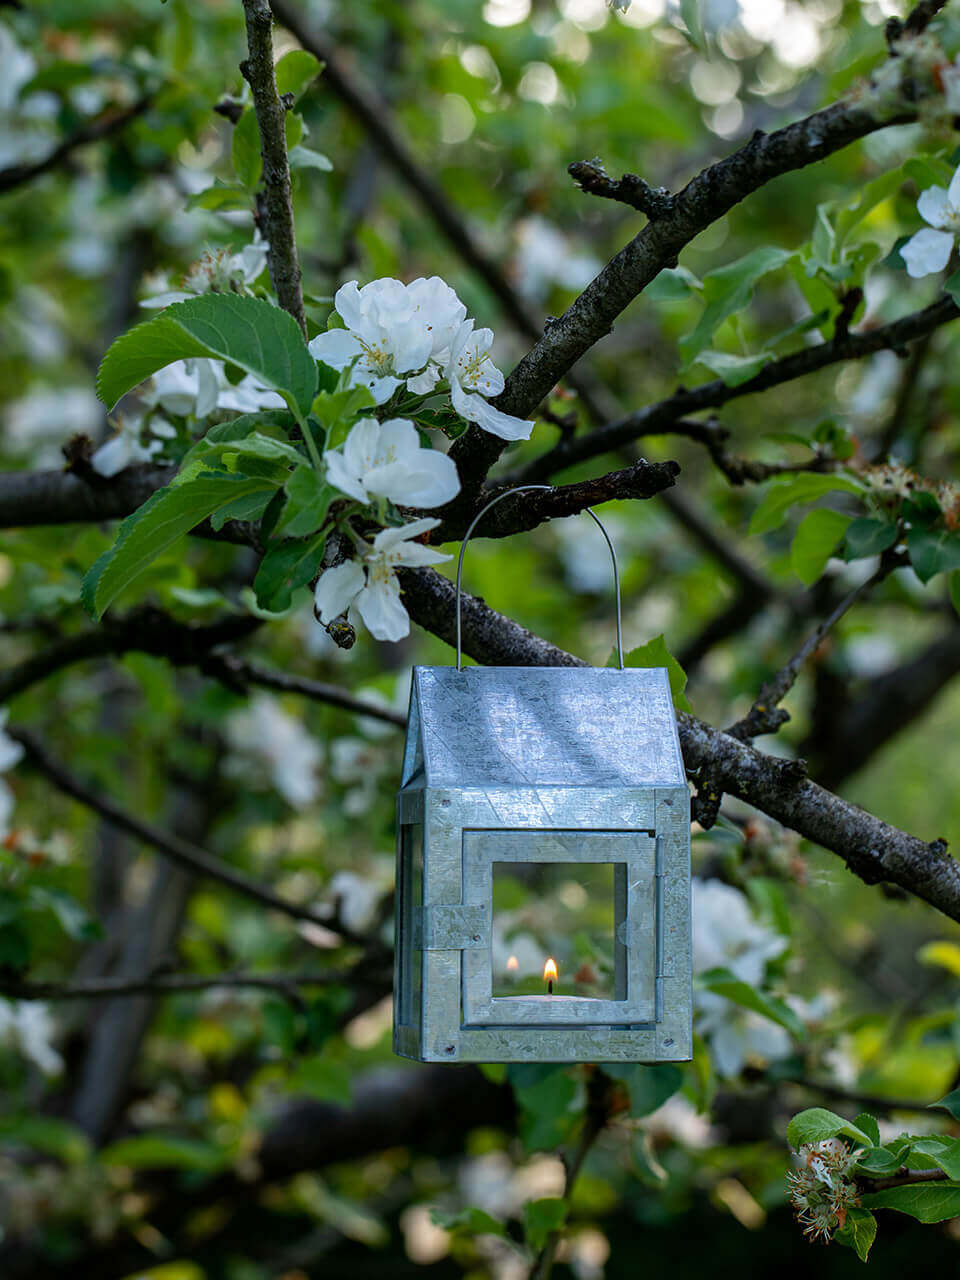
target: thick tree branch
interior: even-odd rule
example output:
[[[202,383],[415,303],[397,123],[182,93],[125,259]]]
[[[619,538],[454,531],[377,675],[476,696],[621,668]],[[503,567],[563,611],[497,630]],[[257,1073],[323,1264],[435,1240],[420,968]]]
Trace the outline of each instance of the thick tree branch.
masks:
[[[0,978],[0,996],[21,1001],[60,1001],[164,995],[173,993],[198,992],[216,988],[246,988],[276,991],[283,995],[304,987],[336,985],[348,985],[355,976],[351,970],[314,972],[268,973],[227,972],[216,974],[155,974],[135,980],[120,978],[102,978],[79,981],[66,985],[50,982],[30,982]]]
[[[97,118],[84,125],[64,139],[42,160],[27,164],[18,164],[0,170],[0,194],[13,190],[56,168],[77,149],[91,143],[101,141],[119,132],[148,109],[152,102],[152,97],[145,96],[126,109],[110,108]]]
[[[243,0],[249,56],[241,65],[241,72],[250,85],[260,134],[263,165],[263,195],[257,199],[269,247],[267,260],[271,279],[281,307],[294,317],[305,337],[307,332],[302,291],[301,273],[297,255],[289,163],[286,145],[286,108],[279,95],[274,71],[272,29],[273,18],[268,0]]]
[[[52,756],[33,734],[24,729],[9,727],[7,733],[24,746],[27,760],[56,787],[99,815],[114,826],[154,849],[185,870],[218,883],[233,891],[292,918],[335,929],[345,940],[367,948],[370,940],[356,934],[310,908],[286,899],[188,841],[160,829],[123,809],[112,800],[98,793],[81,781]]]
[[[670,396],[598,429],[575,438],[562,439],[550,450],[510,476],[512,482],[538,481],[572,465],[608,452],[639,438],[666,433],[688,415],[705,409],[718,408],[732,400],[776,387],[843,361],[861,359],[885,348],[903,352],[911,341],[923,337],[956,318],[960,312],[951,297],[944,296],[926,308],[878,328],[840,336],[815,347],[806,347],[769,363],[754,377],[736,386],[729,386],[718,378],[693,389],[681,387]]]

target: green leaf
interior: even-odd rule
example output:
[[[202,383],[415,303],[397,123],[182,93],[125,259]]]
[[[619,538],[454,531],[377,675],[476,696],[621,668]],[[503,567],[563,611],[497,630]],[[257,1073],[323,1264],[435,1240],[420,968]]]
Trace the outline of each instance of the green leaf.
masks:
[[[862,1153],[856,1164],[857,1171],[878,1177],[889,1176],[895,1173],[903,1163],[901,1155],[879,1146],[874,1145]]]
[[[630,1099],[629,1113],[635,1119],[654,1112],[679,1090],[683,1082],[683,1072],[672,1064],[647,1065],[610,1063],[602,1065],[602,1069],[610,1076],[624,1084],[628,1091]]]
[[[948,577],[948,584],[950,600],[956,613],[960,616],[960,570],[953,570]]]
[[[534,1253],[540,1253],[546,1244],[549,1236],[563,1226],[568,1212],[568,1204],[564,1199],[554,1198],[544,1198],[527,1202],[524,1206],[524,1229],[526,1242]]]
[[[311,538],[283,540],[270,546],[260,565],[253,584],[258,606],[274,613],[282,612],[290,606],[293,592],[306,585],[319,570],[326,541],[326,533],[321,533]]]
[[[946,1111],[949,1114],[956,1120],[960,1120],[960,1089],[955,1089],[936,1102],[929,1105],[929,1109]]]
[[[945,292],[956,302],[960,302],[960,270],[950,276],[946,281],[943,287]]]
[[[292,474],[286,483],[287,501],[276,530],[292,537],[302,537],[310,534],[321,527],[325,520],[331,503],[343,495],[323,479],[316,470],[308,466],[300,466]]]
[[[298,466],[304,464],[304,455],[292,444],[286,441],[278,440],[258,432],[253,432],[236,441],[215,442],[210,451],[214,455],[219,454],[241,458],[253,457],[269,461],[291,462]]]
[[[144,505],[124,520],[119,528],[114,545],[97,560],[82,580],[81,598],[88,612],[98,620],[119,593],[132,584],[151,563],[180,537],[229,504],[252,493],[268,493],[273,487],[265,478],[210,472],[198,476],[186,484],[166,487],[153,494]]]
[[[863,1112],[858,1114],[853,1123],[870,1137],[874,1145],[880,1147],[881,1139],[879,1124],[876,1118],[869,1113]]]
[[[960,1181],[960,1139],[951,1139],[947,1137],[933,1137],[919,1140],[913,1143],[912,1152],[928,1157],[954,1181]]]
[[[851,521],[850,517],[826,508],[819,508],[808,513],[797,528],[791,547],[791,568],[805,585],[810,586],[820,578],[828,561]]]
[[[624,655],[625,667],[650,668],[666,668],[674,704],[677,709],[689,712],[693,711],[691,705],[685,694],[687,679],[686,673],[667,648],[664,636],[663,633],[644,644],[636,647]],[[608,666],[617,666],[617,657],[615,652],[608,661]]]
[[[211,527],[218,532],[229,520],[258,521],[273,498],[278,490],[267,490],[263,492],[249,494],[228,504],[210,517]]]
[[[319,1056],[310,1056],[299,1061],[290,1078],[290,1086],[293,1091],[321,1100],[349,1106],[352,1100],[352,1071],[346,1063]]]
[[[880,554],[894,544],[897,538],[897,525],[884,520],[863,517],[852,520],[845,533],[844,557],[848,561]]]
[[[118,1141],[102,1150],[97,1159],[106,1166],[123,1166],[135,1169],[150,1169],[173,1168],[213,1173],[223,1168],[227,1162],[226,1153],[211,1143],[180,1136],[151,1133]]]
[[[753,1011],[783,1027],[797,1039],[805,1039],[807,1033],[803,1023],[789,1005],[778,998],[763,992],[736,977],[728,968],[715,968],[699,974],[695,982],[701,988],[723,996],[739,1006]]]
[[[204,209],[212,211],[241,210],[249,208],[251,199],[249,191],[243,186],[235,184],[226,184],[216,180],[213,185],[189,197],[186,204],[187,209]]]
[[[706,52],[706,39],[700,13],[700,0],[680,0],[680,15],[684,23],[690,43],[700,52]]]
[[[877,1223],[872,1213],[866,1209],[852,1206],[847,1209],[845,1224],[833,1234],[834,1241],[853,1249],[861,1261],[866,1262],[877,1233]]]
[[[453,1214],[434,1209],[431,1213],[431,1220],[438,1226],[455,1234],[464,1236],[493,1235],[504,1238],[507,1234],[505,1226],[485,1211],[475,1207],[470,1207]]]
[[[644,291],[644,296],[655,301],[676,301],[685,300],[702,289],[701,281],[686,267],[680,266],[672,269],[663,269]]]
[[[265,1037],[271,1043],[277,1046],[286,1057],[292,1056],[296,1046],[296,1016],[289,1002],[280,998],[264,1001],[261,1010]]]
[[[773,353],[768,351],[743,356],[712,350],[701,352],[697,357],[697,362],[705,366],[718,375],[727,386],[736,387],[756,376],[765,365],[774,359]]]
[[[289,152],[289,161],[291,169],[311,168],[325,172],[331,172],[334,166],[326,155],[301,145],[295,145]]]
[[[575,1121],[574,1103],[578,1093],[578,1082],[563,1065],[516,1064],[508,1066],[508,1078],[513,1089],[520,1111],[519,1133],[527,1150],[551,1150],[562,1144],[569,1135]]]
[[[869,1136],[855,1124],[824,1108],[811,1108],[798,1113],[790,1122],[787,1129],[787,1139],[797,1152],[802,1145],[813,1143],[842,1135],[852,1138],[857,1144],[868,1147],[872,1145]]]
[[[295,100],[299,98],[323,69],[323,65],[313,54],[301,49],[294,49],[282,56],[278,61],[275,68],[276,83],[278,92],[281,96],[292,92]]]
[[[367,387],[355,387],[339,391],[330,392],[322,391],[314,398],[311,412],[327,432],[326,448],[335,448],[344,440],[354,420],[364,411],[375,407],[374,398]]]
[[[131,329],[112,344],[101,363],[97,379],[97,393],[109,408],[113,408],[122,396],[163,367],[183,358],[204,357],[231,361],[267,387],[276,390],[306,414],[313,399],[317,382],[316,364],[293,317],[262,299],[232,294],[208,294],[169,305],[151,319]]]
[[[724,321],[736,312],[746,307],[752,299],[754,288],[762,277],[784,266],[794,256],[792,252],[769,246],[764,246],[731,263],[708,274],[703,281],[703,294],[706,306],[693,332],[680,339],[679,347],[684,357],[683,369],[689,368],[699,354],[712,343],[713,336]]]
[[[262,170],[261,140],[256,115],[253,108],[248,108],[234,127],[232,138],[232,160],[234,169],[241,184],[251,192],[258,184]]]
[[[839,491],[861,494],[864,487],[857,481],[844,475],[801,472],[797,474],[779,477],[772,481],[770,486],[752,517],[749,530],[750,534],[762,534],[779,527],[792,506],[810,503],[830,492]]]
[[[102,928],[89,914],[83,905],[69,894],[61,890],[36,887],[29,892],[30,905],[50,910],[67,936],[77,941],[90,941],[102,936]]]
[[[913,1217],[923,1223],[935,1223],[960,1215],[960,1183],[942,1182],[910,1185],[890,1188],[862,1196],[860,1205],[865,1209],[893,1209]]]
[[[86,1134],[75,1126],[63,1120],[38,1114],[29,1114],[18,1117],[0,1118],[0,1144],[13,1143],[50,1155],[69,1164],[81,1164],[92,1154],[91,1144]]]
[[[945,528],[934,528],[915,524],[907,533],[906,542],[911,564],[921,581],[925,583],[940,572],[952,572],[960,567],[960,534]]]

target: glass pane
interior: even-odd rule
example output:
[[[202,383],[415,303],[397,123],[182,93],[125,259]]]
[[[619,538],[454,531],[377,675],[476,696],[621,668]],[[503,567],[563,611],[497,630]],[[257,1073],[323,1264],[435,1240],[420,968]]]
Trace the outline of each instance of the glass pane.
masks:
[[[415,924],[422,903],[423,889],[423,823],[404,824],[401,830],[402,850],[400,873],[398,912],[401,933],[400,948],[400,979],[399,1022],[405,1025],[418,1025],[420,1016],[420,999],[422,951],[414,946]]]
[[[554,995],[615,999],[614,947],[615,929],[615,863],[493,862],[492,994],[496,997],[548,994],[548,979],[544,977],[546,963],[552,959],[558,971],[551,990]]]

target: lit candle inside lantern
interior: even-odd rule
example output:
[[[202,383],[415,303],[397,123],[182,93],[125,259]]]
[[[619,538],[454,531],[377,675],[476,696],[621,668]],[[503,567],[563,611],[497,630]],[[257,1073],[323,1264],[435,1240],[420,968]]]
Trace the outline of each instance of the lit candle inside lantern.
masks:
[[[506,972],[511,981],[516,979],[519,969],[519,959],[514,955],[510,955],[506,963]]]
[[[558,977],[557,965],[552,957],[547,959],[544,968],[543,976],[547,984],[547,991],[548,995],[553,995],[553,983]]]

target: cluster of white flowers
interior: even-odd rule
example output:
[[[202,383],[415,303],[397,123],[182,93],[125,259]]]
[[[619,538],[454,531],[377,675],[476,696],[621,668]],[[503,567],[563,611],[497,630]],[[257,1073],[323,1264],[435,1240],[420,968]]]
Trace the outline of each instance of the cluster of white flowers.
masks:
[[[201,260],[193,265],[184,278],[180,289],[169,289],[164,281],[161,289],[141,301],[141,308],[156,309],[209,292],[245,292],[259,278],[266,266],[269,244],[261,235],[259,229],[255,229],[253,242],[234,254],[224,250],[208,252]]]
[[[454,409],[462,418],[507,441],[529,439],[533,423],[498,411],[487,400],[503,391],[504,379],[488,355],[494,337],[490,329],[475,329],[455,291],[438,277],[420,278],[407,285],[396,279],[382,278],[359,288],[355,280],[342,285],[335,297],[335,309],[347,328],[329,330],[310,341],[310,353],[335,370],[351,369],[350,384],[368,386],[377,404],[386,403],[403,384],[414,395],[427,395],[446,382]]]
[[[244,708],[231,714],[227,722],[227,738],[235,755],[229,763],[229,771],[247,778],[262,779],[264,764],[269,771],[269,779],[274,787],[293,808],[302,809],[312,803],[319,795],[320,781],[317,771],[322,761],[322,748],[300,721],[283,711],[274,699],[266,695],[257,695]]]
[[[748,900],[740,891],[716,879],[704,880],[695,878],[692,882],[693,955],[694,973],[701,973],[714,968],[726,968],[738,979],[757,989],[763,985],[767,962],[783,953],[787,943],[782,936],[758,922],[752,914]],[[790,1039],[783,1028],[753,1012],[740,1008],[724,997],[709,991],[696,991],[697,1030],[710,1041],[715,1068],[721,1077],[733,1077],[739,1074],[748,1058],[755,1056],[771,1062],[790,1053]]]
[[[37,1002],[22,1002],[0,999],[0,1045],[18,1052],[28,1059],[45,1075],[56,1075],[62,1071],[64,1064],[60,1055],[53,1047],[54,1025],[47,1005]]]
[[[929,225],[914,234],[902,247],[900,251],[910,277],[920,278],[943,270],[949,261],[957,235],[960,234],[960,167],[958,167],[948,187],[934,186],[922,192],[918,201],[918,212]]]
[[[859,1192],[851,1170],[857,1155],[838,1137],[800,1146],[799,1155],[800,1167],[786,1176],[794,1212],[805,1233],[813,1240],[829,1241],[834,1232],[844,1226],[849,1209],[860,1204]]]

